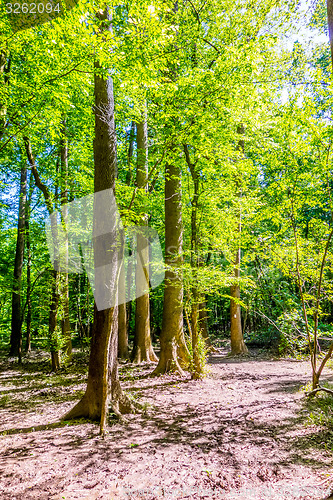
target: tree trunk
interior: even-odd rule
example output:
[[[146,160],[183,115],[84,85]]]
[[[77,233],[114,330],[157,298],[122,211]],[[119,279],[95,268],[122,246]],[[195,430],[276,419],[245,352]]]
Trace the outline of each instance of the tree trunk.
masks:
[[[70,412],[62,418],[66,419],[85,417],[96,420],[101,419],[101,433],[104,433],[108,403],[110,398],[114,410],[117,414],[129,411],[131,407],[122,392],[118,375],[117,353],[118,331],[116,308],[112,307],[102,310],[98,310],[95,303],[94,312],[94,320],[91,344],[87,387],[84,396]],[[101,68],[99,61],[95,61],[94,91],[95,103],[94,176],[94,189],[95,193],[108,189],[115,190],[115,181],[117,173],[117,145],[114,116],[114,105],[113,82],[111,77],[102,78],[98,73]],[[99,199],[95,196],[94,209],[94,232],[105,235],[104,225],[109,228],[112,223],[114,228],[116,223],[116,216],[111,206],[99,206]],[[110,250],[110,238],[94,238],[94,250],[95,266],[105,259],[106,252]],[[107,9],[99,11],[97,15],[101,23],[100,31],[112,30],[111,17]],[[118,285],[117,280],[118,273],[117,264],[113,266],[111,276],[107,276],[108,285],[111,291],[115,291]],[[103,210],[104,217],[98,217],[98,213]],[[95,285],[99,286],[97,279]]]
[[[59,301],[59,272],[53,269],[51,273],[52,284],[52,288],[50,308],[49,315],[49,333],[50,345],[51,357],[52,371],[56,372],[60,369],[60,365],[59,338],[58,337],[59,333],[57,329],[57,316]]]
[[[26,333],[25,350],[27,353],[31,353],[31,331],[32,315],[31,292],[31,276],[32,258],[31,254],[30,233],[30,209],[32,196],[34,188],[33,176],[31,174],[30,178],[29,193],[29,199],[27,200],[26,209],[25,231],[26,237],[27,261],[27,283],[26,302],[27,306],[26,327]]]
[[[230,293],[231,297],[230,306],[230,320],[231,342],[231,354],[234,355],[246,354],[248,350],[244,343],[241,319],[241,309],[238,301],[240,298],[240,286],[236,281],[235,285],[231,286]],[[239,242],[236,254],[234,268],[234,275],[237,281],[240,277],[241,250]],[[240,242],[241,234],[241,210],[239,207],[238,238]],[[240,150],[244,155],[244,140],[240,138],[237,149]],[[244,126],[240,125],[237,129],[237,134],[244,134]],[[239,201],[241,201],[241,188],[239,188]]]
[[[206,346],[207,348],[211,347],[211,343],[209,335],[208,322],[207,307],[206,302],[204,299],[199,305],[199,328],[202,336],[205,341]]]
[[[126,306],[125,298],[124,296],[122,303],[119,304],[118,309],[118,358],[122,360],[128,360],[129,358],[128,338]],[[126,282],[125,270],[124,266],[124,262],[122,262],[119,277],[119,288],[125,292]]]
[[[199,238],[197,224],[197,217],[199,193],[199,174],[196,168],[196,162],[192,164],[188,147],[185,143],[183,144],[186,161],[191,174],[194,190],[191,202],[191,268],[192,272],[191,299],[191,333],[192,341],[193,363],[192,378],[200,378],[203,374],[204,367],[201,362],[199,352],[199,338],[200,332],[198,323],[199,303],[199,292],[197,284],[197,274],[199,265],[198,250]]]
[[[21,300],[21,284],[24,256],[24,240],[26,209],[27,175],[27,168],[25,162],[21,168],[20,185],[18,224],[14,270],[13,284],[12,301],[11,337],[10,342],[10,356],[18,356],[21,363],[22,335]]]
[[[26,296],[27,304],[26,329],[26,336],[25,351],[30,354],[31,350],[31,324],[32,316],[31,293],[31,252],[30,239],[29,226],[29,222],[27,219],[26,224],[26,237],[27,259],[27,298]]]
[[[137,253],[136,276],[136,289],[135,332],[134,344],[132,358],[134,363],[149,362],[154,362],[159,361],[153,350],[150,331],[149,281],[149,247],[148,242],[144,234],[137,234]],[[143,121],[137,124],[137,162],[136,183],[137,189],[142,189],[147,193],[148,185],[148,141],[147,118],[146,113]],[[141,224],[144,227],[148,227],[148,215],[143,213]]]
[[[230,306],[230,319],[231,341],[231,354],[235,355],[244,354],[248,352],[247,348],[244,342],[241,321],[241,309],[239,303],[236,301],[240,299],[240,288],[238,284],[234,284],[236,285],[231,286],[230,293],[231,297]],[[240,253],[241,251],[239,247],[236,256],[234,274],[237,280],[240,276],[240,272],[239,268],[240,262]]]
[[[62,303],[63,316],[61,322],[62,335],[66,342],[64,350],[68,361],[72,361],[72,348],[71,331],[69,315],[69,281],[68,274],[66,271],[61,278],[61,290],[60,299]],[[67,206],[68,200],[68,145],[66,135],[66,123],[64,119],[62,130],[62,137],[60,141],[60,151],[61,173],[61,181],[62,185],[61,200],[64,227],[66,228],[68,216],[68,210]],[[68,260],[68,241],[66,241],[67,249],[66,247],[67,262]]]
[[[183,259],[182,254],[183,233],[182,220],[181,195],[181,170],[179,165],[179,161],[174,161],[174,158],[170,158],[165,167],[165,259],[166,265],[163,308],[162,329],[160,339],[160,357],[158,365],[152,375],[158,375],[171,371],[175,371],[183,375],[182,367],[187,367],[189,363],[189,354],[185,342],[183,328],[183,288],[181,267]],[[169,154],[174,155],[174,149]]]

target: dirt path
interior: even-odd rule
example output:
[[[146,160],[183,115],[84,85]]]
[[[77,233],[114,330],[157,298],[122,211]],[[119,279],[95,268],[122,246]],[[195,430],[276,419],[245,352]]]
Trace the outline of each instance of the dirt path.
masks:
[[[226,359],[223,355],[214,355],[211,360],[209,377],[202,381],[190,381],[171,376],[138,380],[139,373],[149,373],[152,368],[146,367],[126,369],[123,385],[146,406],[141,414],[129,416],[127,425],[112,424],[104,441],[98,435],[98,427],[93,423],[58,424],[57,420],[83,392],[84,374],[47,375],[39,365],[38,371],[23,372],[3,364],[0,374],[0,496],[3,500],[27,499],[159,499],[279,499],[323,499],[333,487],[332,462],[332,436],[318,426],[304,424],[307,417],[299,390],[309,379],[309,363],[290,360],[249,359],[239,360]],[[333,380],[332,370],[327,369],[324,379]]]

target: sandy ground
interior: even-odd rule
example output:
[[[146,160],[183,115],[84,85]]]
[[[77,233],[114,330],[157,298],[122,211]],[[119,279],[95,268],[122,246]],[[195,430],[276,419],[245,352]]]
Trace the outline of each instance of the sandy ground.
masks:
[[[164,376],[156,379],[138,377],[151,373],[152,367],[131,365],[121,369],[123,385],[133,397],[143,405],[141,413],[128,416],[127,424],[111,423],[106,439],[99,438],[97,425],[89,422],[59,423],[58,418],[67,411],[82,394],[85,386],[86,363],[81,360],[78,373],[68,370],[56,375],[48,373],[42,357],[35,359],[25,370],[3,359],[0,368],[0,498],[4,500],[27,499],[147,499],[246,499],[251,500],[282,499],[324,499],[333,488],[332,447],[332,434],[324,427],[306,424],[308,414],[300,388],[310,380],[309,362],[290,360],[275,360],[262,356],[240,359],[226,358],[222,352],[211,356],[208,375],[203,381],[191,381],[189,377]],[[327,368],[323,378],[333,381],[333,371]]]

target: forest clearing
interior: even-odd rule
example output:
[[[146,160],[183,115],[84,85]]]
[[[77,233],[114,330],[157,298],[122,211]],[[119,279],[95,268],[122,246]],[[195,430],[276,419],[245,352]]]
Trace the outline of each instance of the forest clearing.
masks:
[[[331,431],[310,417],[303,391],[309,377],[309,364],[304,361],[273,358],[256,350],[251,350],[251,357],[240,359],[226,357],[226,349],[212,356],[207,377],[199,382],[173,375],[156,378],[145,378],[152,366],[122,365],[121,379],[126,390],[141,403],[143,409],[137,414],[129,416],[125,425],[111,419],[105,440],[100,436],[96,424],[79,421],[59,423],[59,419],[84,389],[84,376],[67,372],[57,375],[46,372],[40,362],[46,359],[42,354],[33,356],[27,370],[18,370],[3,360],[0,387],[1,416],[0,437],[0,485],[3,499],[120,499],[126,498],[151,500],[160,498],[175,499],[300,499],[318,500],[326,497],[332,486],[332,453],[333,439]],[[324,377],[333,381],[333,373],[330,367]]]

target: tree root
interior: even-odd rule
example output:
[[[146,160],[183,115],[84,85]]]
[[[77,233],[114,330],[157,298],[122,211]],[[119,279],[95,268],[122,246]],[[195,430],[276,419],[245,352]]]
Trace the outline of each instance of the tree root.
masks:
[[[251,354],[247,351],[246,352],[242,352],[238,353],[229,352],[226,356],[228,358],[234,358],[232,357],[239,358],[251,358]]]
[[[166,364],[160,365],[157,366],[151,374],[149,374],[149,377],[155,377],[169,373],[175,374],[181,376],[181,377],[185,376],[185,373],[178,362],[174,360],[172,360]]]
[[[313,396],[320,391],[326,392],[327,393],[333,395],[333,390],[320,386],[315,389],[306,393],[306,396],[311,397]]]

